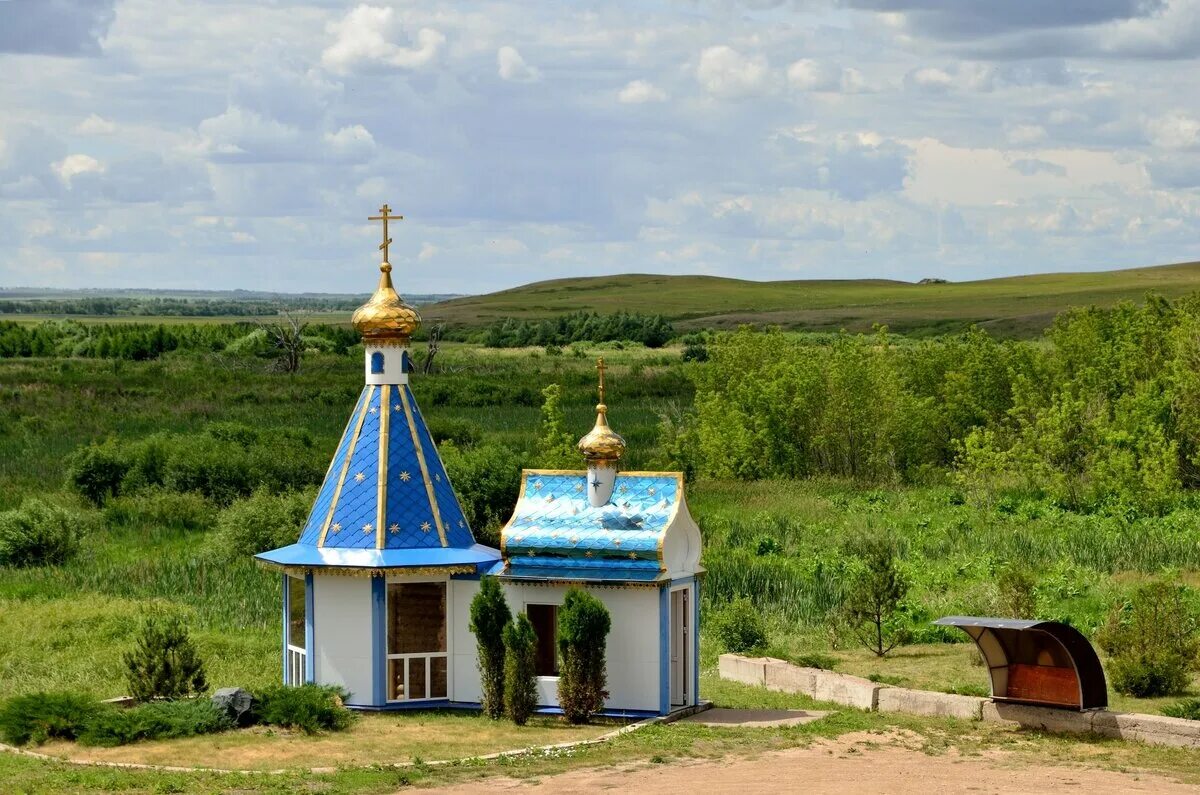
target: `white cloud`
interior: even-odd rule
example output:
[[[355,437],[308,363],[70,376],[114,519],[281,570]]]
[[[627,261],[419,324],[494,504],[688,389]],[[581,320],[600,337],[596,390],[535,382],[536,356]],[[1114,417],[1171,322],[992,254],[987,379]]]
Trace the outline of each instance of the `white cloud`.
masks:
[[[1045,139],[1047,135],[1046,130],[1039,125],[1029,124],[1016,124],[1008,127],[1006,131],[1006,135],[1009,142],[1016,146],[1025,146],[1039,142]]]
[[[440,251],[439,247],[429,242],[423,242],[423,243],[417,256],[418,261],[427,261],[434,258]]]
[[[912,70],[906,77],[906,83],[916,89],[933,92],[940,92],[949,90],[954,85],[954,78],[945,70],[932,67],[925,67]]]
[[[94,112],[81,122],[74,129],[74,133],[82,135],[93,135],[97,136],[110,135],[116,131],[116,125],[112,122],[101,117]]]
[[[1181,111],[1173,112],[1145,121],[1146,132],[1151,142],[1160,147],[1168,149],[1185,149],[1194,147],[1200,143],[1200,120]]]
[[[362,159],[370,156],[375,151],[376,143],[371,133],[361,125],[352,125],[340,129],[334,133],[325,133],[324,138],[325,142],[336,155],[349,159]]]
[[[327,31],[335,35],[335,41],[322,52],[322,64],[336,73],[344,74],[363,64],[375,64],[413,70],[429,66],[436,60],[446,42],[445,36],[435,28],[423,27],[417,31],[415,46],[409,47],[400,46],[389,39],[394,31],[394,10],[389,7],[376,7],[363,4],[353,9],[342,19],[329,25]]]
[[[83,154],[72,154],[53,164],[53,168],[64,184],[70,185],[73,179],[77,176],[90,173],[102,173],[106,170],[104,164],[89,155]]]
[[[503,80],[518,82],[529,82],[536,81],[540,76],[539,70],[527,64],[518,50],[514,47],[506,45],[497,49],[497,62],[498,74]]]
[[[665,101],[668,97],[667,92],[645,80],[638,79],[629,82],[619,91],[618,100],[623,104],[639,104]]]
[[[696,70],[696,77],[703,88],[711,95],[724,98],[744,98],[765,92],[769,83],[769,69],[766,57],[760,54],[745,55],[725,44],[703,49]]]

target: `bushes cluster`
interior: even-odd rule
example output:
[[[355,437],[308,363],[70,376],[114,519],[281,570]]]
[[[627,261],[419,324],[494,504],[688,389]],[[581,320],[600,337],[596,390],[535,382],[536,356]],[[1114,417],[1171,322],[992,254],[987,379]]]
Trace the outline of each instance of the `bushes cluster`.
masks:
[[[163,701],[141,704],[128,709],[100,708],[81,725],[77,739],[80,744],[112,747],[146,740],[179,738],[214,733],[233,728],[233,724],[224,712],[207,699],[191,699],[175,701]]]
[[[209,699],[199,698],[144,703],[124,709],[82,695],[66,693],[40,693],[11,698],[0,707],[0,739],[12,745],[40,744],[52,739],[73,740],[85,745],[118,746],[145,740],[178,738],[219,732],[234,728],[231,718]],[[339,688],[308,684],[298,687],[277,686],[255,693],[250,722],[295,729],[308,733],[343,730],[353,722],[353,716],[343,703],[347,693]]]
[[[1162,708],[1161,712],[1166,716],[1200,721],[1200,698],[1188,698]]]
[[[623,312],[606,315],[590,312],[578,312],[540,321],[509,318],[489,325],[483,333],[482,342],[486,347],[501,348],[536,346],[564,346],[579,342],[595,342],[626,341],[642,343],[649,348],[660,348],[674,336],[673,327],[660,315],[647,315]]]
[[[1177,694],[1185,691],[1194,673],[1200,669],[1200,612],[1197,608],[1196,594],[1177,581],[1162,579],[1139,587],[1126,602],[1115,609],[1096,639],[1110,658],[1107,666],[1114,690],[1139,697],[1148,697]]]
[[[708,623],[708,629],[726,651],[738,654],[760,651],[768,644],[768,634],[760,612],[746,596],[738,596],[711,616]]]
[[[91,525],[91,517],[30,496],[18,508],[0,513],[0,565],[23,566],[56,565],[66,562],[76,554],[82,537]]]
[[[158,488],[173,492],[195,492],[222,505],[246,496],[260,486],[275,491],[293,490],[319,483],[329,464],[324,452],[316,449],[310,435],[290,429],[258,429],[230,423],[214,423],[198,434],[156,434],[131,443],[109,441],[80,448],[69,457],[67,464],[67,482],[83,496],[98,505],[115,496]]]
[[[349,694],[341,687],[306,684],[299,686],[278,685],[255,692],[254,720],[259,723],[299,730],[309,734],[325,731],[338,731],[346,729],[353,721],[353,715],[344,705]]]
[[[505,445],[489,443],[473,447],[460,447],[450,441],[440,444],[439,453],[456,493],[468,524],[481,542],[499,545],[499,529],[509,517],[516,502],[520,487],[521,458]]]
[[[218,530],[209,540],[210,548],[218,557],[246,557],[293,543],[307,520],[315,495],[312,489],[274,493],[261,487],[249,497],[237,500],[219,513],[216,524]]]

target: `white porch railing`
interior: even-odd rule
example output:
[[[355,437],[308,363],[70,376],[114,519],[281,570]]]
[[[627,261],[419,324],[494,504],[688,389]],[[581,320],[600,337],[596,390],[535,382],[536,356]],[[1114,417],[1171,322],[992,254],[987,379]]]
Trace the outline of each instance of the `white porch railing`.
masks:
[[[287,684],[292,685],[299,685],[305,683],[306,679],[306,651],[303,647],[298,647],[288,644],[286,650]]]
[[[445,651],[432,653],[388,654],[389,675],[392,686],[389,696],[390,701],[416,701],[447,698],[448,669],[448,655]],[[433,660],[443,661],[439,678],[435,679],[433,673]]]

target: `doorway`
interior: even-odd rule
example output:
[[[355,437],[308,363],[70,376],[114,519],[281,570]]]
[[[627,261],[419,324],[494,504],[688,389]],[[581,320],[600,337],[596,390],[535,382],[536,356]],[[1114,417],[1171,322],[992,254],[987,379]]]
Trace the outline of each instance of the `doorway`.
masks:
[[[670,702],[673,707],[684,706],[689,703],[688,682],[690,633],[689,620],[689,587],[672,590],[670,596]]]

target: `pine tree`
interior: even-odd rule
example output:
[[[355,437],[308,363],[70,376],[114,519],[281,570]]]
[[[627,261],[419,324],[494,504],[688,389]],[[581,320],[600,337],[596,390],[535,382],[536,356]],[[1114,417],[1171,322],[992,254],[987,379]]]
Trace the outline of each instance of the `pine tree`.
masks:
[[[159,698],[172,700],[202,694],[208,689],[203,662],[182,620],[178,615],[152,612],[144,619],[135,648],[123,656],[131,695],[139,701],[148,701]]]
[[[557,631],[561,663],[558,690],[559,702],[565,718],[572,723],[586,723],[592,714],[602,709],[606,696],[606,653],[607,637],[611,627],[611,618],[605,606],[592,595],[577,587],[572,587],[567,592],[558,614]]]
[[[524,725],[536,707],[537,700],[536,665],[536,653],[537,637],[532,624],[526,614],[522,613],[504,627],[503,636],[505,652],[504,674],[505,678],[504,702],[506,715],[517,725]]]
[[[471,602],[469,629],[475,634],[477,642],[478,666],[481,676],[482,693],[481,698],[483,710],[487,716],[497,720],[504,712],[505,704],[504,690],[505,660],[504,628],[510,623],[511,613],[498,581],[493,576],[484,576],[481,580],[480,589]]]

